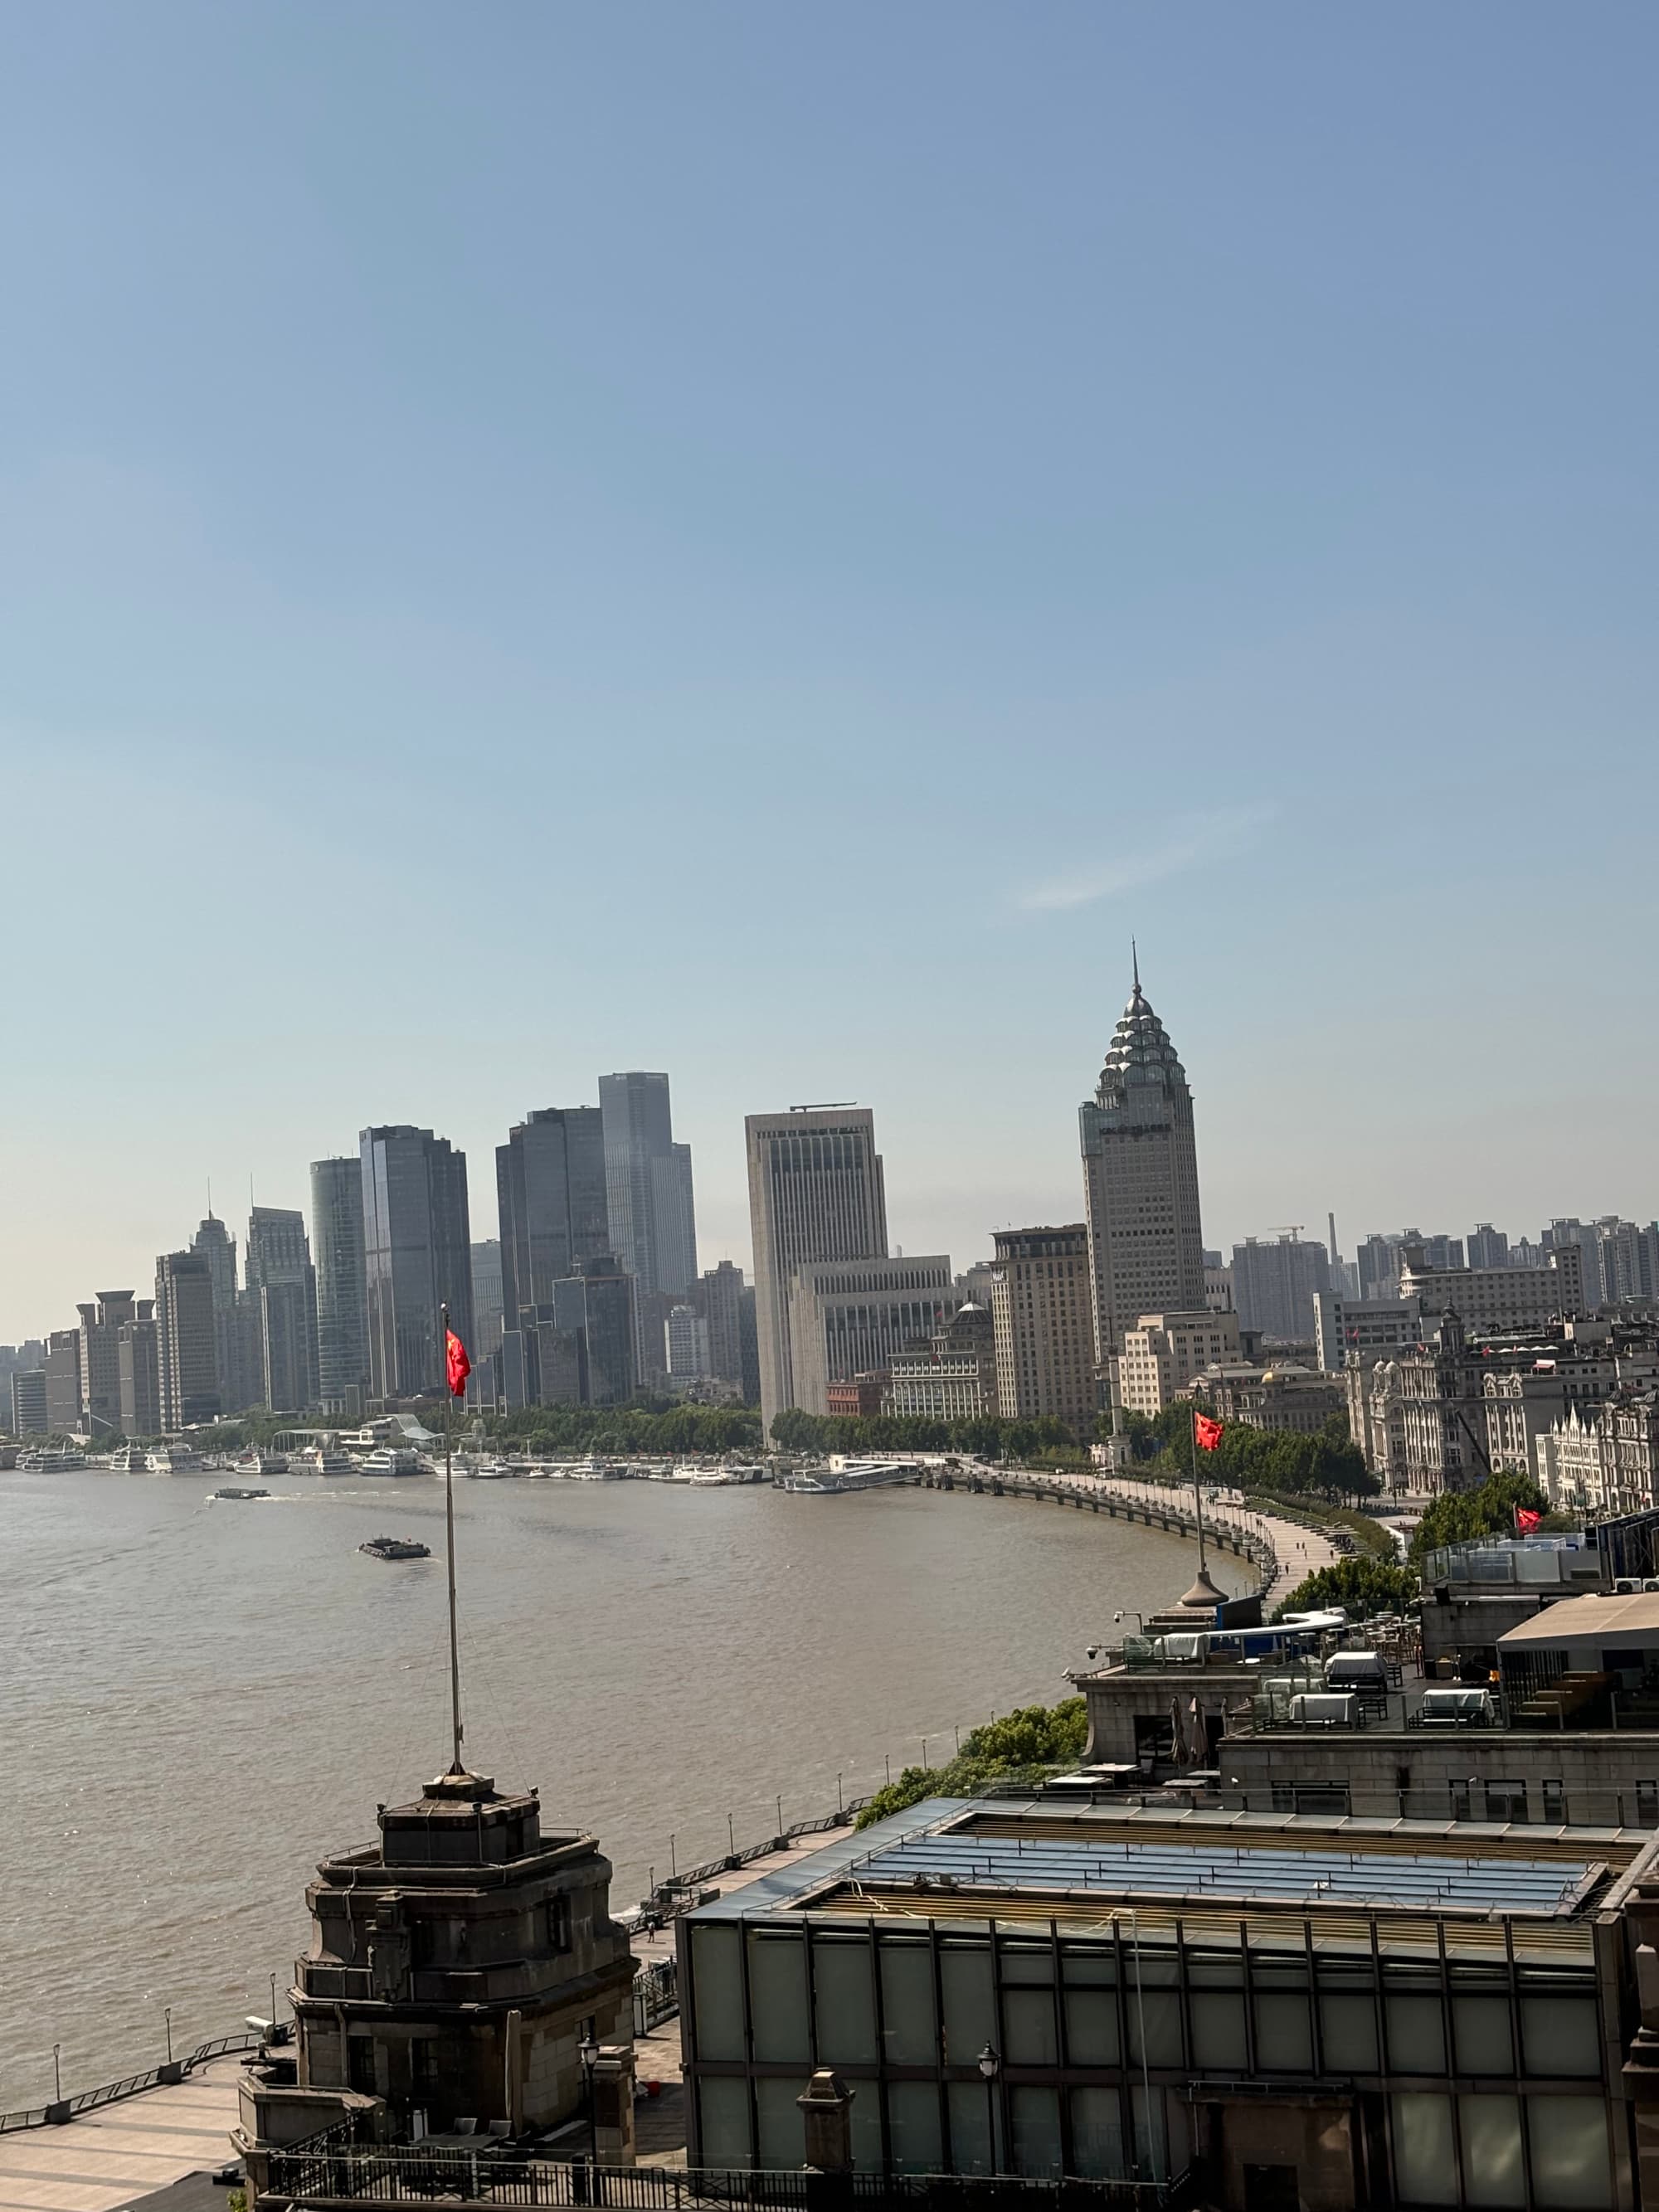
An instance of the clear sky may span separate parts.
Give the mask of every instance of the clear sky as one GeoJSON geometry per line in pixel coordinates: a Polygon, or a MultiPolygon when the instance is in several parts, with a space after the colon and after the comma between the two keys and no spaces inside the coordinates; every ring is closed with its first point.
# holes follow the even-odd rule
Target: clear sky
{"type": "Polygon", "coordinates": [[[1079,1213],[1076,1118],[1127,990],[1130,936],[1196,1090],[1206,1241],[1338,1214],[1340,1233],[1659,1209],[1654,1121],[1656,15],[1619,0],[1160,7],[1097,0],[592,4],[8,0],[0,11],[0,888],[9,951],[0,1158],[0,1340],[70,1322],[75,1299],[148,1279],[214,1197],[240,1236],[250,1171],[262,1203],[306,1204],[307,1164],[378,1120],[431,1124],[470,1152],[475,1235],[494,1233],[492,1146],[529,1107],[593,1100],[601,1070],[666,1067],[696,1161],[704,1257],[748,1257],[741,1116],[806,1099],[874,1105],[896,1241],[970,1260],[996,1225],[1079,1213]]]}

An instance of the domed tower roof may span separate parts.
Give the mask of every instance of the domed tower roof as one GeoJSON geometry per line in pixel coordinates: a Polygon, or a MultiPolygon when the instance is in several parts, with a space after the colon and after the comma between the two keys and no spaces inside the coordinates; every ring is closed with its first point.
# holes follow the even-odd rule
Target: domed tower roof
{"type": "Polygon", "coordinates": [[[1137,963],[1132,994],[1115,1028],[1103,1067],[1097,1095],[1102,1105],[1123,1098],[1133,1087],[1155,1085],[1166,1091],[1186,1085],[1185,1070],[1162,1024],[1140,987],[1137,963]]]}

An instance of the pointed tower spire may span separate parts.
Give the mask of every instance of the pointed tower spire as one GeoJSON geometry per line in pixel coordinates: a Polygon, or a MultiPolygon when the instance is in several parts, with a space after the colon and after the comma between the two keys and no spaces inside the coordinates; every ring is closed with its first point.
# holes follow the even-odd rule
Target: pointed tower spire
{"type": "Polygon", "coordinates": [[[1138,998],[1140,994],[1140,986],[1138,965],[1138,945],[1135,939],[1132,935],[1132,963],[1133,994],[1138,998]]]}

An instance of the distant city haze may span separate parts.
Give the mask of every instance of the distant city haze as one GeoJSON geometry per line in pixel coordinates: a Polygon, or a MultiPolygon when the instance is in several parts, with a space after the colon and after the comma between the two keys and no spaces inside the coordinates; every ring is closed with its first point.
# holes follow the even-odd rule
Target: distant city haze
{"type": "Polygon", "coordinates": [[[0,69],[0,198],[9,226],[7,406],[0,416],[0,919],[9,957],[0,1182],[0,1344],[61,1328],[102,1289],[143,1296],[212,1206],[240,1238],[250,1204],[310,1211],[309,1164],[350,1155],[365,1127],[433,1129],[468,1157],[474,1237],[493,1234],[492,1153],[530,1110],[596,1101],[601,1072],[665,1070],[696,1173],[697,1265],[750,1265],[744,1117],[852,1099],[877,1116],[891,1253],[986,1258],[994,1230],[1080,1218],[1078,1122],[1129,991],[1130,938],[1193,1090],[1205,1243],[1403,1230],[1534,1238],[1553,1218],[1653,1219],[1655,694],[1652,398],[1659,303],[1650,279],[1659,16],[1636,6],[1334,11],[1284,0],[1253,10],[848,5],[633,9],[377,10],[87,3],[13,12],[0,69]]]}

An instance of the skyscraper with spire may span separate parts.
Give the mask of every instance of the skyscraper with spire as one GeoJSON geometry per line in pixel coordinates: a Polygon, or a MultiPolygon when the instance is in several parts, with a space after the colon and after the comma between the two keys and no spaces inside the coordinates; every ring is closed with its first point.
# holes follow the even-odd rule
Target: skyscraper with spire
{"type": "Polygon", "coordinates": [[[1205,1310],[1205,1281],[1192,1099],[1182,1064],[1140,986],[1136,956],[1131,997],[1115,1029],[1094,1096],[1079,1110],[1097,1366],[1109,1379],[1127,1331],[1145,1314],[1205,1310]]]}

